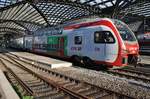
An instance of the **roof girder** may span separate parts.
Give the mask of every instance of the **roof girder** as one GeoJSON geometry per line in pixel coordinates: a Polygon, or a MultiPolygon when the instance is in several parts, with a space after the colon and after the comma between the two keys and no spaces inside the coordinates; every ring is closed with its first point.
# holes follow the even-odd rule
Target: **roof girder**
{"type": "Polygon", "coordinates": [[[15,28],[2,27],[0,27],[0,32],[12,32],[13,33],[20,34],[20,33],[24,35],[25,33],[26,32],[15,28]]]}
{"type": "Polygon", "coordinates": [[[116,2],[114,3],[115,0],[99,0],[102,2],[98,2],[95,0],[87,0],[83,2],[80,2],[83,0],[24,0],[20,2],[18,2],[16,3],[6,7],[0,8],[0,12],[2,12],[0,15],[0,19],[2,15],[3,16],[4,20],[9,22],[13,22],[18,25],[22,27],[27,31],[30,32],[32,28],[30,30],[28,25],[28,27],[27,28],[27,24],[30,23],[34,25],[36,27],[37,25],[37,28],[48,25],[49,26],[55,25],[63,22],[68,20],[84,16],[93,15],[99,15],[103,13],[104,12],[111,12],[110,9],[108,9],[111,8],[112,12],[116,10],[116,11],[122,9],[122,5],[124,7],[129,6],[126,4],[130,4],[135,0],[116,0],[116,2]],[[64,8],[68,6],[71,7],[72,7],[72,9],[68,9],[69,11],[67,13],[63,12],[62,14],[62,6],[57,6],[60,8],[56,8],[55,9],[56,5],[64,5],[64,8]],[[47,13],[47,11],[50,6],[50,5],[47,4],[50,3],[54,4],[54,7],[48,11],[51,13],[47,13]],[[104,5],[108,8],[106,9],[102,9],[100,6],[100,5],[104,5]],[[105,3],[108,3],[109,1],[112,5],[111,7],[108,7],[109,6],[105,3]],[[11,15],[11,11],[17,12],[16,13],[15,15],[11,15]],[[41,9],[36,5],[40,4],[41,3],[40,7],[41,6],[44,6],[41,9]],[[26,4],[28,4],[29,8],[26,8],[26,4]],[[8,9],[12,9],[7,12],[7,11],[8,9]],[[38,13],[35,15],[34,17],[34,13],[38,13]],[[9,19],[10,15],[12,19],[9,19]],[[119,3],[124,2],[121,4],[119,3]],[[42,2],[44,4],[42,5],[42,2]],[[93,3],[93,5],[90,4],[93,3]],[[34,9],[33,11],[31,10],[34,9]],[[52,12],[49,11],[51,10],[52,12]],[[26,12],[24,13],[21,12],[26,12]],[[6,19],[4,18],[7,17],[6,19]],[[46,10],[44,10],[45,8],[46,10]],[[42,16],[42,20],[41,18],[42,16]]]}
{"type": "Polygon", "coordinates": [[[47,24],[48,25],[50,25],[47,19],[44,15],[33,3],[34,2],[29,2],[32,7],[41,15],[47,24]]]}
{"type": "Polygon", "coordinates": [[[12,22],[20,26],[26,30],[28,31],[26,32],[31,32],[29,29],[18,22],[14,20],[0,20],[0,24],[3,23],[8,22],[12,22]]]}
{"type": "MultiPolygon", "coordinates": [[[[26,11],[26,13],[31,9],[34,9],[35,12],[37,10],[35,9],[27,2],[23,1],[21,2],[17,2],[19,3],[13,4],[11,5],[6,7],[0,8],[1,13],[0,15],[0,19],[1,23],[10,22],[14,23],[19,26],[25,29],[27,31],[25,32],[31,34],[31,29],[29,29],[29,27],[24,26],[27,24],[29,24],[31,26],[32,24],[32,28],[33,26],[35,31],[35,27],[39,28],[40,26],[40,28],[44,25],[39,23],[40,22],[36,22],[36,20],[38,20],[37,18],[39,18],[42,16],[38,17],[39,12],[37,11],[36,14],[37,12],[36,16],[37,14],[36,18],[33,18],[32,20],[27,20],[29,19],[25,20],[20,20],[20,18],[22,18],[21,14],[23,15],[25,15],[21,13],[24,12],[25,12],[26,8],[30,5],[32,8],[27,9],[28,11],[26,11]],[[13,14],[11,11],[14,11],[13,14]],[[10,11],[11,12],[11,16],[10,13],[10,11]],[[35,21],[31,21],[34,20],[35,20],[35,21]],[[25,6],[26,5],[28,6],[25,6]],[[15,13],[17,14],[14,14],[15,13]]],[[[27,18],[29,15],[28,13],[27,18]]],[[[7,27],[6,25],[5,27],[7,27]]]]}

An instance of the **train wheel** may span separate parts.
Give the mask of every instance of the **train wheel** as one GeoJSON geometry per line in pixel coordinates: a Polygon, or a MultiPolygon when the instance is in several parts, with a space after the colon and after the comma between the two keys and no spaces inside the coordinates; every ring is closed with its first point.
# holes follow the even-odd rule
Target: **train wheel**
{"type": "Polygon", "coordinates": [[[87,66],[91,66],[95,64],[94,63],[90,58],[86,57],[84,57],[83,60],[84,65],[87,67],[87,66]]]}
{"type": "Polygon", "coordinates": [[[81,57],[77,56],[73,56],[72,59],[73,65],[78,65],[76,66],[81,65],[81,61],[82,61],[81,57]]]}
{"type": "Polygon", "coordinates": [[[102,64],[96,67],[98,68],[95,69],[100,70],[108,70],[108,69],[107,65],[102,64]]]}

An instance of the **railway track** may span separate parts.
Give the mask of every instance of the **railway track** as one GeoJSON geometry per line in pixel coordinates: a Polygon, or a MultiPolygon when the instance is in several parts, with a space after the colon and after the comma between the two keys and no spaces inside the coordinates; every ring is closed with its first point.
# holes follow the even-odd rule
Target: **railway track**
{"type": "MultiPolygon", "coordinates": [[[[13,57],[11,54],[9,57],[7,53],[7,56],[2,55],[1,60],[6,62],[6,61],[14,65],[17,65],[17,67],[9,69],[9,70],[12,74],[18,76],[14,78],[16,78],[20,79],[23,84],[29,88],[27,89],[30,89],[33,96],[38,99],[41,99],[41,97],[46,97],[44,98],[53,97],[58,99],[62,99],[62,97],[73,98],[92,99],[90,98],[97,99],[110,99],[108,98],[114,99],[118,98],[129,99],[133,99],[133,97],[128,96],[118,93],[108,90],[104,89],[94,85],[90,84],[86,82],[80,81],[66,76],[52,71],[48,68],[43,66],[33,64],[21,59],[17,57],[13,57]],[[56,92],[54,96],[52,95],[51,97],[51,92],[54,92],[52,91],[56,92]],[[18,70],[14,68],[18,68],[23,70],[19,70],[18,70]],[[18,75],[22,74],[22,76],[20,76],[18,75]],[[27,76],[26,76],[23,74],[27,74],[27,76]],[[19,71],[20,71],[22,72],[20,73],[19,71]],[[40,93],[41,91],[42,95],[40,93]],[[48,93],[46,94],[43,93],[48,93]],[[51,87],[48,87],[49,86],[51,87]],[[57,94],[59,95],[56,95],[57,94]],[[59,97],[56,97],[57,96],[59,97]]],[[[4,65],[6,65],[5,63],[4,65]]]]}
{"type": "Polygon", "coordinates": [[[9,72],[16,80],[26,91],[28,94],[32,96],[36,99],[46,99],[51,98],[55,99],[70,98],[86,98],[88,97],[80,96],[80,95],[67,90],[66,89],[62,87],[43,77],[35,73],[34,73],[31,71],[29,69],[18,66],[15,66],[17,65],[8,60],[3,58],[2,61],[2,62],[6,67],[9,72]],[[8,67],[8,66],[11,62],[11,66],[8,67]]]}
{"type": "Polygon", "coordinates": [[[149,66],[146,65],[142,63],[142,64],[136,67],[136,68],[132,66],[128,66],[128,68],[126,68],[126,69],[139,72],[149,75],[150,75],[150,63],[149,66]],[[141,67],[141,65],[142,65],[142,66],[141,67]]]}
{"type": "Polygon", "coordinates": [[[150,84],[150,74],[138,71],[134,70],[126,69],[116,69],[112,70],[109,70],[108,73],[111,74],[122,77],[124,77],[128,79],[132,79],[138,81],[140,81],[145,83],[150,84]]]}
{"type": "MultiPolygon", "coordinates": [[[[116,76],[119,76],[123,78],[124,77],[125,78],[134,80],[143,82],[149,84],[150,82],[150,73],[146,73],[142,71],[142,72],[138,70],[135,68],[130,67],[127,69],[118,69],[110,70],[106,73],[112,74],[116,76]]],[[[38,63],[36,62],[34,62],[30,60],[25,60],[21,58],[21,60],[27,63],[30,63],[38,65],[38,63]]],[[[19,58],[20,60],[20,57],[11,53],[9,56],[16,58],[19,58]]],[[[41,69],[43,68],[50,69],[50,68],[40,65],[41,69]]]]}

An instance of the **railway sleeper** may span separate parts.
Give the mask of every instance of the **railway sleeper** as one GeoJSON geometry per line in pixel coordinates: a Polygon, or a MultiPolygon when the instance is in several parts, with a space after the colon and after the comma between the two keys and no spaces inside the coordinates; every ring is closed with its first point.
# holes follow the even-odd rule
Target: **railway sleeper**
{"type": "MultiPolygon", "coordinates": [[[[93,96],[95,99],[111,99],[111,97],[112,97],[110,93],[102,92],[100,93],[98,93],[93,96]],[[108,98],[106,97],[111,96],[108,98]]],[[[116,99],[116,98],[115,97],[115,99],[116,99]]]]}
{"type": "Polygon", "coordinates": [[[45,96],[37,98],[34,99],[70,99],[67,95],[63,94],[59,93],[61,94],[58,94],[53,96],[49,95],[51,96],[45,96]]]}
{"type": "Polygon", "coordinates": [[[58,78],[58,76],[54,76],[53,74],[52,78],[56,79],[58,83],[61,82],[69,82],[67,81],[71,82],[75,82],[74,81],[66,78],[67,77],[62,77],[61,74],[58,78]]]}
{"type": "Polygon", "coordinates": [[[29,81],[37,80],[35,78],[25,77],[16,75],[18,76],[18,77],[22,79],[22,81],[27,83],[27,80],[29,84],[29,81]]]}
{"type": "Polygon", "coordinates": [[[42,82],[41,81],[40,79],[36,79],[34,80],[25,80],[23,81],[29,84],[32,83],[42,82]]]}
{"type": "Polygon", "coordinates": [[[39,81],[35,82],[28,82],[27,84],[31,86],[32,88],[32,84],[34,86],[35,84],[35,86],[40,84],[44,84],[44,82],[42,81],[37,80],[39,81]]]}
{"type": "Polygon", "coordinates": [[[36,93],[44,93],[50,91],[54,90],[53,89],[53,88],[49,86],[50,87],[43,88],[36,90],[33,91],[36,93]]]}
{"type": "Polygon", "coordinates": [[[80,93],[87,96],[91,96],[93,94],[98,92],[98,90],[96,89],[88,89],[90,90],[86,90],[82,92],[80,92],[80,93]]]}
{"type": "Polygon", "coordinates": [[[70,90],[72,90],[77,91],[75,92],[79,93],[83,91],[85,91],[91,88],[92,87],[88,87],[78,86],[79,87],[75,87],[70,90]]]}
{"type": "Polygon", "coordinates": [[[67,96],[62,92],[58,93],[49,97],[52,99],[63,99],[67,96]]]}
{"type": "Polygon", "coordinates": [[[32,84],[28,86],[31,87],[31,88],[40,86],[44,85],[45,87],[45,83],[41,82],[42,83],[32,84]]]}
{"type": "Polygon", "coordinates": [[[43,99],[43,97],[47,97],[55,95],[59,93],[58,90],[54,89],[54,90],[42,93],[36,93],[36,95],[34,97],[37,99],[38,98],[39,99],[43,99]]]}
{"type": "Polygon", "coordinates": [[[33,90],[37,90],[47,88],[49,86],[47,85],[43,85],[36,87],[32,87],[33,90]]]}
{"type": "Polygon", "coordinates": [[[91,87],[87,87],[83,89],[77,91],[78,93],[85,94],[90,91],[95,90],[91,87]]]}
{"type": "MultiPolygon", "coordinates": [[[[82,84],[84,83],[76,83],[76,85],[74,86],[70,86],[69,89],[74,90],[75,90],[79,89],[85,85],[82,84]]],[[[89,86],[84,86],[86,87],[87,87],[89,86]]]]}
{"type": "MultiPolygon", "coordinates": [[[[63,86],[67,88],[69,89],[72,89],[78,87],[82,86],[80,85],[82,84],[78,83],[73,82],[75,84],[73,85],[68,84],[63,86]],[[69,85],[71,86],[68,86],[69,85]]],[[[72,82],[71,82],[71,83],[72,83],[72,82]]]]}
{"type": "Polygon", "coordinates": [[[86,96],[91,97],[97,95],[97,93],[101,93],[103,90],[94,89],[94,90],[89,91],[86,96]]]}
{"type": "MultiPolygon", "coordinates": [[[[106,95],[108,95],[110,94],[102,90],[95,90],[94,93],[93,93],[89,95],[86,95],[95,99],[100,99],[106,95]]],[[[108,99],[107,97],[106,99],[108,99]]]]}
{"type": "Polygon", "coordinates": [[[68,81],[59,81],[61,82],[56,82],[60,85],[66,85],[72,82],[68,81]]]}
{"type": "Polygon", "coordinates": [[[37,78],[31,75],[23,76],[25,75],[20,75],[16,74],[21,78],[24,78],[23,82],[25,80],[29,80],[27,81],[32,80],[37,80],[37,78]]]}
{"type": "Polygon", "coordinates": [[[66,82],[66,81],[58,77],[50,76],[49,80],[50,79],[51,79],[56,82],[66,82]]]}
{"type": "Polygon", "coordinates": [[[73,86],[74,86],[78,85],[74,82],[70,82],[72,83],[65,84],[63,87],[69,88],[73,86]]]}
{"type": "Polygon", "coordinates": [[[76,91],[79,93],[80,93],[91,90],[91,88],[89,87],[85,88],[82,88],[76,91]]]}
{"type": "Polygon", "coordinates": [[[16,80],[12,75],[8,74],[8,76],[11,82],[15,84],[16,83],[18,82],[16,80]]]}

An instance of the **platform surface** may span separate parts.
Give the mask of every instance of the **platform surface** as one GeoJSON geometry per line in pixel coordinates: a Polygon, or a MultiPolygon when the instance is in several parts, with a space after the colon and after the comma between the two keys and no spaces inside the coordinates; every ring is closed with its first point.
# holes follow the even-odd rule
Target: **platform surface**
{"type": "Polygon", "coordinates": [[[1,69],[0,70],[0,99],[20,99],[16,93],[7,79],[3,73],[1,69]]]}
{"type": "Polygon", "coordinates": [[[141,63],[148,64],[150,65],[150,56],[143,55],[139,56],[141,57],[141,63]]]}
{"type": "Polygon", "coordinates": [[[51,68],[65,67],[69,67],[72,66],[72,63],[60,60],[59,60],[52,58],[48,57],[35,54],[27,52],[20,51],[16,52],[18,51],[10,51],[10,53],[15,54],[15,55],[23,57],[29,59],[33,60],[38,62],[47,64],[51,66],[51,68]]]}

